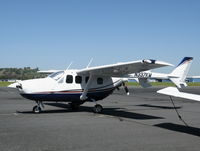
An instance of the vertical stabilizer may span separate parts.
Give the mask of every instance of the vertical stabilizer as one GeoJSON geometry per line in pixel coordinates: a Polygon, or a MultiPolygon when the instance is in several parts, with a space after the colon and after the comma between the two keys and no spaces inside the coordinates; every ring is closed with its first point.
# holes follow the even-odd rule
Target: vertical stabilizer
{"type": "Polygon", "coordinates": [[[173,76],[178,78],[170,78],[171,81],[179,88],[186,87],[187,85],[185,81],[186,78],[190,68],[191,64],[193,60],[193,57],[185,57],[179,64],[172,72],[170,75],[173,77],[173,76]]]}

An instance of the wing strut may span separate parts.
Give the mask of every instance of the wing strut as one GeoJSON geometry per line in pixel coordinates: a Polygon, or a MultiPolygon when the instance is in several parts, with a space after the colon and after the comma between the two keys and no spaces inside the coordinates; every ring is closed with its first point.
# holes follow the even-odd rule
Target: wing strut
{"type": "Polygon", "coordinates": [[[94,78],[94,75],[90,74],[89,79],[83,92],[81,96],[80,95],[80,100],[84,101],[85,100],[89,97],[87,97],[88,90],[94,78]]]}

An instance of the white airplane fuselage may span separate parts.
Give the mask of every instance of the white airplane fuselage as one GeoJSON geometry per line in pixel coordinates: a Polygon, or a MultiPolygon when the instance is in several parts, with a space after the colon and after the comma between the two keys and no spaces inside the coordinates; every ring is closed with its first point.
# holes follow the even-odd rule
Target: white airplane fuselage
{"type": "Polygon", "coordinates": [[[127,79],[120,78],[106,77],[94,76],[88,88],[87,97],[87,99],[83,100],[80,98],[83,93],[84,89],[85,89],[89,79],[89,75],[77,75],[77,74],[76,70],[68,70],[64,72],[60,72],[57,76],[53,75],[54,76],[51,75],[45,78],[28,80],[20,81],[18,88],[22,96],[28,99],[36,101],[55,101],[59,102],[63,101],[68,102],[81,102],[94,100],[96,101],[101,100],[105,98],[111,94],[117,87],[121,86],[123,82],[127,81],[127,79]]]}

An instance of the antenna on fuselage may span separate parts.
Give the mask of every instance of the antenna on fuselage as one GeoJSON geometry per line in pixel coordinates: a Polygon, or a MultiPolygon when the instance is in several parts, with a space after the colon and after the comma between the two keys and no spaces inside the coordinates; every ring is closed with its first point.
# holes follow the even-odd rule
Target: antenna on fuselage
{"type": "Polygon", "coordinates": [[[73,60],[68,66],[66,70],[68,70],[71,66],[73,64],[73,60]]]}
{"type": "Polygon", "coordinates": [[[93,60],[93,59],[92,57],[88,64],[86,68],[90,68],[89,67],[91,64],[93,60]]]}

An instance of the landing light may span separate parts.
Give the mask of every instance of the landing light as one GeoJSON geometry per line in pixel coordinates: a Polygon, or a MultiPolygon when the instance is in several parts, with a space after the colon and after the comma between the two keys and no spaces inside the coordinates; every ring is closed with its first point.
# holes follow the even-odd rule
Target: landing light
{"type": "Polygon", "coordinates": [[[142,59],[142,63],[149,64],[155,64],[155,61],[157,60],[144,59],[143,61],[142,59]]]}

